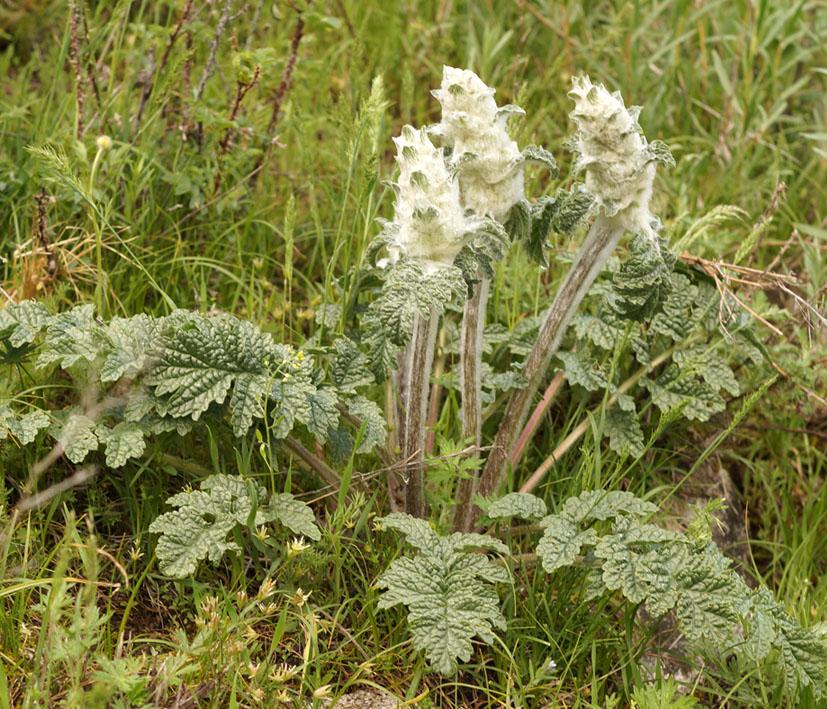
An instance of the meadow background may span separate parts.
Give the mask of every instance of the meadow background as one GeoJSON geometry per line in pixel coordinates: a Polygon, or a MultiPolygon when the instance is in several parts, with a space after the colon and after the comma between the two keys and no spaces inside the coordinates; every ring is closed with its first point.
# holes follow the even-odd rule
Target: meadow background
{"type": "MultiPolygon", "coordinates": [[[[168,313],[172,307],[234,314],[299,347],[316,334],[322,303],[343,304],[336,330],[348,329],[369,295],[353,275],[380,217],[392,217],[393,143],[403,124],[436,124],[440,108],[428,93],[439,85],[443,64],[471,69],[497,90],[497,102],[519,104],[527,113],[512,133],[520,145],[540,143],[554,154],[569,180],[570,82],[583,73],[643,107],[640,122],[648,138],[666,141],[678,164],[659,171],[653,208],[673,243],[695,229],[684,263],[693,268],[715,260],[743,267],[732,288],[755,316],[755,331],[769,355],[762,366],[743,366],[736,372],[744,396],[774,375],[777,379],[729,436],[720,439],[742,397],[708,422],[672,424],[623,484],[659,502],[671,501],[678,526],[687,505],[716,496],[728,500],[727,532],[718,539],[751,581],[764,583],[806,627],[827,620],[827,329],[827,2],[790,0],[377,2],[366,0],[320,2],[1,0],[0,5],[0,277],[3,302],[37,298],[54,311],[94,302],[101,317],[168,313]],[[764,271],[794,277],[791,294],[765,284],[764,271]],[[726,204],[725,217],[698,221],[726,204]],[[101,134],[112,138],[111,150],[98,150],[101,134]]],[[[454,679],[432,675],[408,645],[401,613],[376,611],[374,580],[399,551],[391,535],[348,534],[382,509],[382,477],[356,504],[328,512],[313,473],[285,454],[275,473],[253,437],[238,442],[227,425],[153,441],[140,460],[115,471],[102,465],[91,485],[67,491],[8,524],[31,469],[52,447],[45,433],[30,447],[0,439],[0,706],[318,706],[356,688],[377,686],[422,707],[547,706],[645,706],[646,662],[669,654],[703,706],[785,706],[785,692],[769,679],[663,649],[654,629],[619,601],[580,603],[577,576],[563,571],[550,579],[526,567],[503,603],[510,624],[501,644],[481,649],[454,679]],[[174,583],[157,571],[148,526],[163,510],[166,498],[213,472],[243,473],[310,500],[326,530],[321,540],[272,572],[242,558],[203,568],[192,578],[174,583]]],[[[568,264],[563,258],[541,271],[518,253],[497,270],[489,318],[510,329],[548,303],[568,264]]],[[[539,492],[551,500],[573,495],[593,483],[594,458],[611,468],[612,454],[586,436],[560,460],[539,492]]],[[[591,400],[569,387],[555,402],[521,473],[527,476],[585,415],[591,400]]],[[[39,397],[53,409],[70,405],[65,379],[3,366],[0,395],[39,397]]],[[[459,450],[455,400],[448,394],[435,420],[439,454],[459,450]]],[[[61,458],[39,480],[39,490],[72,474],[76,467],[61,458]]],[[[531,171],[526,193],[538,197],[558,185],[531,171]]],[[[356,460],[362,474],[382,468],[378,457],[356,460]]]]}

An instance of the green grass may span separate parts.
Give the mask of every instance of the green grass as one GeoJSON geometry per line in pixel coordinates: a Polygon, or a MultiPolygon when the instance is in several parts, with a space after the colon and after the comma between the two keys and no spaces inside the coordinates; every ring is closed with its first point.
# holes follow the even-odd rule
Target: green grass
{"type": "MultiPolygon", "coordinates": [[[[256,2],[229,25],[239,46],[273,50],[232,124],[227,121],[236,87],[229,32],[219,42],[218,67],[198,101],[192,95],[203,75],[223,3],[196,4],[163,69],[150,76],[182,14],[183,2],[87,2],[78,46],[85,83],[80,141],[67,3],[34,0],[0,5],[0,275],[3,299],[39,298],[55,309],[101,300],[100,316],[167,313],[174,307],[233,313],[298,346],[319,330],[313,315],[323,301],[343,303],[342,318],[325,326],[337,333],[351,328],[371,286],[355,278],[362,251],[379,230],[374,220],[392,215],[392,137],[405,122],[418,125],[439,120],[428,90],[438,85],[443,64],[472,68],[497,91],[498,103],[519,103],[528,113],[514,135],[520,144],[544,144],[569,176],[569,77],[585,73],[645,107],[640,120],[648,137],[669,143],[678,166],[660,172],[654,207],[673,243],[716,205],[737,205],[744,215],[707,228],[686,247],[694,255],[799,277],[798,294],[823,314],[827,300],[827,7],[819,1],[506,2],[314,3],[307,12],[296,65],[274,133],[267,130],[298,18],[286,3],[265,4],[255,25],[256,2]],[[34,197],[45,186],[48,252],[35,240],[38,217],[34,197]],[[103,133],[113,139],[89,186],[96,138],[103,133]],[[385,98],[367,104],[375,76],[383,76],[385,98]],[[764,213],[771,217],[747,250],[741,248],[764,213]],[[780,205],[769,207],[779,181],[787,185],[780,205]],[[32,147],[58,151],[50,164],[32,147]],[[220,145],[228,128],[233,132],[225,154],[220,145]]],[[[369,518],[387,510],[383,476],[370,477],[358,501],[333,513],[317,493],[318,479],[283,452],[274,452],[275,465],[260,455],[256,440],[236,441],[226,425],[179,437],[158,437],[138,463],[99,472],[92,485],[65,493],[30,514],[9,518],[31,468],[51,447],[44,434],[31,447],[0,439],[0,706],[169,706],[180,697],[183,706],[317,706],[356,687],[379,686],[423,707],[583,707],[626,706],[643,681],[654,629],[618,598],[586,604],[578,570],[547,575],[530,563],[515,568],[515,584],[502,595],[510,630],[492,647],[481,646],[455,679],[434,676],[411,649],[401,612],[376,610],[375,579],[400,552],[393,534],[374,532],[369,518]],[[173,583],[158,572],[148,525],[165,509],[163,500],[210,471],[254,475],[272,492],[291,490],[311,502],[326,531],[320,543],[280,565],[270,561],[289,539],[246,540],[246,554],[173,583]],[[273,580],[272,594],[256,599],[265,577],[273,580]]],[[[768,585],[782,604],[807,627],[827,620],[826,408],[805,390],[824,396],[827,355],[823,323],[782,292],[743,289],[739,296],[781,331],[755,324],[768,353],[791,378],[780,378],[709,458],[729,472],[744,499],[750,553],[746,573],[768,585]]],[[[660,500],[669,496],[741,405],[737,400],[708,424],[673,423],[631,470],[588,433],[560,459],[540,490],[552,510],[568,496],[603,482],[660,500]]],[[[510,327],[547,305],[567,265],[558,261],[541,273],[518,254],[496,272],[488,316],[510,327]]],[[[742,675],[742,667],[705,662],[693,693],[706,706],[782,707],[788,699],[766,677],[742,675]]],[[[526,478],[599,401],[564,386],[515,478],[526,478]]],[[[37,397],[55,409],[69,406],[65,380],[3,367],[0,395],[37,397]]],[[[451,441],[460,438],[457,396],[446,388],[437,431],[451,441]]],[[[737,372],[747,392],[775,372],[769,365],[737,372]]],[[[72,473],[73,466],[62,458],[45,473],[40,490],[72,473]]],[[[526,192],[536,197],[557,187],[536,172],[526,192]]],[[[384,467],[376,457],[355,459],[360,474],[384,467]]],[[[704,660],[679,653],[673,662],[691,672],[704,660]]],[[[435,484],[433,501],[447,505],[451,490],[435,484]]]]}

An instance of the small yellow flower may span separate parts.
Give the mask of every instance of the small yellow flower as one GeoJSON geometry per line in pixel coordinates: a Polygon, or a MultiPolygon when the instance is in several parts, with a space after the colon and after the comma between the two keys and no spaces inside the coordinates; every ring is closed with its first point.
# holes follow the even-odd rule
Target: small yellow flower
{"type": "Polygon", "coordinates": [[[331,694],[331,684],[325,684],[317,688],[313,693],[313,697],[318,699],[323,698],[331,694]]]}
{"type": "Polygon", "coordinates": [[[264,700],[266,695],[263,689],[257,687],[251,690],[251,695],[256,701],[260,702],[264,700]]]}
{"type": "Polygon", "coordinates": [[[298,667],[284,663],[271,672],[270,677],[271,680],[278,683],[283,683],[291,679],[298,671],[298,667]]]}
{"type": "Polygon", "coordinates": [[[306,602],[309,598],[313,591],[305,593],[299,586],[295,592],[291,599],[291,603],[297,607],[301,608],[306,602]]]}
{"type": "Polygon", "coordinates": [[[263,600],[271,596],[275,589],[275,582],[270,578],[266,578],[262,583],[259,589],[257,596],[259,600],[263,600]]]}
{"type": "Polygon", "coordinates": [[[109,136],[105,135],[100,135],[96,140],[96,144],[99,150],[105,151],[111,149],[113,144],[112,140],[109,136]]]}
{"type": "Polygon", "coordinates": [[[304,536],[299,538],[295,538],[288,544],[287,553],[287,558],[289,559],[300,554],[310,546],[309,544],[305,543],[304,536]]]}

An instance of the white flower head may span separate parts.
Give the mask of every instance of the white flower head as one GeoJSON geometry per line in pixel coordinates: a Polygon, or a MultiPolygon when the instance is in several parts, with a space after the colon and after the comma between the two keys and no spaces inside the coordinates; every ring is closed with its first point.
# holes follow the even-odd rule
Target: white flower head
{"type": "Polygon", "coordinates": [[[394,242],[389,251],[394,259],[400,252],[409,258],[420,260],[432,269],[451,264],[474,227],[472,221],[465,216],[459,197],[459,185],[446,166],[443,151],[432,144],[425,131],[405,125],[400,136],[393,139],[397,147],[397,160],[400,171],[395,188],[396,194],[394,226],[395,232],[394,242]]]}
{"type": "Polygon", "coordinates": [[[641,109],[637,106],[626,108],[619,92],[610,93],[602,84],[593,84],[587,76],[573,78],[573,87],[568,95],[576,104],[570,115],[578,127],[578,132],[571,144],[578,154],[573,170],[586,172],[585,186],[608,217],[616,219],[621,227],[633,233],[645,235],[657,243],[655,226],[657,221],[650,212],[649,205],[652,194],[656,162],[674,163],[667,149],[659,142],[648,144],[637,121],[641,109]]]}
{"type": "Polygon", "coordinates": [[[444,66],[441,88],[431,92],[442,106],[442,121],[429,130],[453,149],[452,163],[459,172],[463,205],[480,215],[488,215],[501,222],[505,220],[512,206],[524,197],[523,161],[517,143],[508,135],[507,122],[509,117],[516,114],[524,115],[523,110],[514,106],[498,107],[494,99],[495,90],[487,86],[473,71],[444,66]]]}
{"type": "Polygon", "coordinates": [[[105,135],[100,135],[96,140],[96,145],[99,150],[108,150],[112,148],[113,142],[109,136],[105,135]]]}

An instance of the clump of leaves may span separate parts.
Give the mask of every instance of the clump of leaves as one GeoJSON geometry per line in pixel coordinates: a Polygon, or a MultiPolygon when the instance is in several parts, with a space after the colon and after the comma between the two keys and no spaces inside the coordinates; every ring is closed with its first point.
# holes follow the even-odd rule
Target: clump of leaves
{"type": "Polygon", "coordinates": [[[228,539],[228,535],[238,530],[248,529],[254,532],[260,526],[277,521],[295,533],[316,541],[321,538],[321,531],[315,522],[312,509],[288,493],[275,494],[268,502],[265,489],[248,479],[218,474],[201,481],[200,489],[181,492],[169,498],[167,504],[176,508],[156,518],[148,530],[159,535],[156,551],[161,571],[169,576],[183,577],[194,573],[199,563],[207,558],[214,564],[218,563],[227,551],[240,553],[242,547],[233,539],[228,539]]]}
{"type": "MultiPolygon", "coordinates": [[[[818,698],[827,691],[827,644],[821,636],[805,628],[780,607],[766,588],[751,590],[730,566],[730,562],[709,539],[708,524],[691,526],[688,535],[651,524],[646,521],[659,507],[628,492],[595,490],[567,499],[556,513],[548,514],[544,501],[529,494],[513,493],[484,505],[487,519],[518,517],[538,521],[544,532],[535,549],[544,569],[549,574],[569,565],[583,568],[587,602],[618,590],[632,604],[643,604],[654,617],[675,611],[680,629],[693,644],[710,641],[724,659],[733,654],[779,675],[790,697],[798,697],[806,687],[818,698]]],[[[488,535],[455,533],[440,538],[427,522],[395,513],[377,521],[383,526],[400,531],[420,554],[395,560],[376,584],[387,590],[378,603],[382,609],[404,602],[415,648],[425,651],[433,668],[444,674],[456,673],[456,659],[468,660],[473,636],[492,642],[492,628],[503,629],[504,623],[492,583],[510,581],[510,573],[484,555],[469,550],[488,549],[508,556],[509,552],[502,542],[488,535]]]]}
{"type": "MultiPolygon", "coordinates": [[[[17,411],[19,404],[0,402],[0,436],[14,435],[23,445],[32,442],[40,429],[49,427],[71,461],[80,464],[90,452],[105,448],[107,466],[118,467],[145,451],[145,436],[173,431],[183,434],[207,416],[220,419],[228,415],[235,436],[244,437],[256,419],[269,421],[273,437],[284,438],[300,423],[322,444],[338,429],[340,395],[335,385],[322,385],[311,361],[290,345],[279,344],[252,324],[228,315],[206,316],[182,310],[157,318],[142,314],[127,318],[114,317],[107,323],[95,318],[92,305],[82,305],[53,316],[43,304],[28,301],[0,310],[0,342],[6,352],[14,352],[14,366],[24,367],[33,362],[36,369],[46,370],[57,365],[71,375],[78,388],[92,394],[92,403],[46,414],[31,400],[23,413],[17,411]]],[[[365,452],[383,439],[384,425],[380,412],[355,393],[357,387],[373,381],[366,367],[344,346],[337,351],[334,372],[341,387],[341,396],[368,421],[359,451],[365,452]]]]}
{"type": "Polygon", "coordinates": [[[377,605],[382,610],[401,603],[408,608],[408,623],[415,649],[425,652],[432,668],[445,675],[453,675],[457,669],[457,660],[469,661],[472,650],[471,638],[478,637],[489,644],[494,641],[493,629],[505,630],[505,619],[499,608],[499,597],[492,583],[509,581],[510,575],[505,567],[494,562],[485,554],[479,554],[476,550],[490,550],[507,556],[508,548],[500,541],[487,535],[456,533],[439,537],[427,521],[401,513],[395,513],[376,520],[378,528],[394,529],[404,535],[408,543],[421,553],[416,557],[405,557],[395,560],[376,582],[377,587],[386,589],[377,605]]]}

